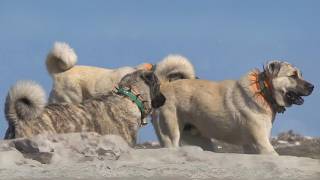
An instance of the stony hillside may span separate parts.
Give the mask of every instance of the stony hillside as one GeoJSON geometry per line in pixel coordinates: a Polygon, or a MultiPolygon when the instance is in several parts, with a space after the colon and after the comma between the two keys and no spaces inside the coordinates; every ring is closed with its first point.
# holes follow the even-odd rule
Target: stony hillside
{"type": "MultiPolygon", "coordinates": [[[[198,147],[188,146],[176,149],[145,149],[146,145],[139,145],[140,149],[131,149],[121,137],[109,135],[104,137],[94,133],[73,133],[75,134],[49,135],[39,135],[29,139],[20,139],[8,141],[0,141],[0,179],[33,179],[103,179],[178,179],[227,179],[307,179],[320,179],[320,160],[300,157],[284,156],[277,157],[271,156],[252,155],[221,153],[217,153],[205,151],[198,147]]],[[[156,148],[155,143],[147,145],[156,148]]],[[[280,144],[278,150],[281,150],[280,144]]],[[[291,151],[285,150],[286,153],[291,151]]]]}

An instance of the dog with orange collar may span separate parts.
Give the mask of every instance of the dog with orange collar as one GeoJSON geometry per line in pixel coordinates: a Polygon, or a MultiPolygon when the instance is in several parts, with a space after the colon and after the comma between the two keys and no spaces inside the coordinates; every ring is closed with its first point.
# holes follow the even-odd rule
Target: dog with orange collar
{"type": "Polygon", "coordinates": [[[300,70],[287,62],[279,61],[269,61],[263,69],[263,71],[253,70],[246,74],[239,80],[228,80],[220,82],[215,82],[204,80],[181,80],[166,84],[161,87],[161,91],[167,99],[166,103],[163,107],[159,108],[153,116],[153,124],[159,139],[162,146],[167,147],[177,147],[182,144],[187,144],[198,145],[205,149],[212,150],[212,139],[222,140],[229,143],[243,146],[245,153],[266,154],[278,155],[269,140],[273,123],[277,113],[283,113],[287,107],[294,105],[302,105],[304,101],[302,97],[310,95],[315,87],[312,84],[303,79],[300,70]]]}

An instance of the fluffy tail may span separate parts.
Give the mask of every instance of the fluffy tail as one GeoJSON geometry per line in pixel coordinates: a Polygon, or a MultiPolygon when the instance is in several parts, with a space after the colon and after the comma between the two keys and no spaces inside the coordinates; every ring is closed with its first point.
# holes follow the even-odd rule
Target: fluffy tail
{"type": "Polygon", "coordinates": [[[194,68],[190,61],[186,58],[182,56],[178,55],[170,55],[166,57],[163,60],[157,64],[155,68],[155,72],[161,82],[166,81],[168,82],[180,79],[195,79],[196,77],[194,68]]]}
{"type": "Polygon", "coordinates": [[[52,75],[53,74],[63,72],[71,68],[76,64],[77,60],[77,56],[74,51],[67,43],[59,42],[55,42],[55,43],[52,49],[49,53],[46,60],[46,64],[48,72],[52,75]]]}
{"type": "Polygon", "coordinates": [[[32,81],[19,81],[13,86],[11,88],[6,98],[5,107],[5,115],[9,125],[16,125],[19,121],[32,119],[38,117],[42,112],[46,104],[46,100],[45,93],[41,86],[32,81]]]}

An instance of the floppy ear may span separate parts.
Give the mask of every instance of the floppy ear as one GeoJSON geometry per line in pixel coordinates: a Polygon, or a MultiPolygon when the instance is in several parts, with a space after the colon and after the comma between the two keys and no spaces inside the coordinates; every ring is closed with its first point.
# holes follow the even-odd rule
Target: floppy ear
{"type": "Polygon", "coordinates": [[[155,81],[155,74],[151,71],[144,71],[141,75],[141,76],[144,80],[148,82],[152,82],[155,81]]]}
{"type": "Polygon", "coordinates": [[[165,104],[166,99],[164,95],[160,92],[160,84],[158,79],[154,72],[150,71],[145,71],[147,72],[143,72],[141,76],[146,82],[150,87],[153,92],[150,92],[156,95],[156,96],[153,97],[151,101],[151,104],[153,108],[158,108],[165,104]]]}
{"type": "Polygon", "coordinates": [[[267,63],[267,65],[266,69],[267,73],[273,76],[275,76],[279,73],[281,66],[281,62],[279,61],[271,61],[267,63]]]}
{"type": "Polygon", "coordinates": [[[158,96],[156,96],[153,100],[152,98],[151,104],[153,108],[158,108],[164,105],[164,104],[166,100],[165,96],[161,93],[160,92],[158,96]]]}

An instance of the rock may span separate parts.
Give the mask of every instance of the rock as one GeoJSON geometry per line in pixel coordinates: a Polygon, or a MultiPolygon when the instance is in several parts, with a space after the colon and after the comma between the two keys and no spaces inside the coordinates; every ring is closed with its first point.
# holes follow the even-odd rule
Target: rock
{"type": "Polygon", "coordinates": [[[8,169],[12,168],[16,168],[18,164],[19,165],[20,165],[24,163],[24,159],[23,155],[16,150],[13,149],[9,150],[1,151],[0,156],[0,169],[4,169],[8,168],[8,169]]]}
{"type": "Polygon", "coordinates": [[[297,157],[281,156],[248,155],[240,154],[216,153],[202,150],[200,147],[192,146],[186,146],[179,148],[158,148],[158,143],[147,143],[135,149],[129,147],[125,141],[120,137],[111,135],[102,136],[94,133],[74,133],[70,134],[50,135],[43,134],[30,138],[25,138],[6,141],[0,141],[0,179],[12,180],[29,179],[92,179],[96,180],[101,179],[126,179],[130,180],[139,179],[173,179],[177,180],[188,179],[272,179],[320,179],[320,161],[315,159],[297,157]],[[151,146],[151,150],[146,148],[151,146]]]}
{"type": "Polygon", "coordinates": [[[144,142],[143,144],[138,144],[134,147],[137,149],[156,149],[161,147],[159,143],[160,142],[150,141],[146,141],[148,142],[144,142]]]}
{"type": "Polygon", "coordinates": [[[284,132],[279,134],[277,138],[279,140],[286,141],[292,143],[292,142],[301,141],[305,140],[304,136],[300,135],[301,134],[294,133],[294,131],[292,130],[287,131],[289,132],[284,132]]]}
{"type": "Polygon", "coordinates": [[[23,153],[39,153],[39,149],[37,143],[34,142],[29,139],[22,139],[20,140],[12,141],[14,145],[15,148],[19,151],[23,153]]]}
{"type": "Polygon", "coordinates": [[[40,152],[36,153],[23,153],[23,155],[25,158],[34,160],[39,162],[43,164],[49,164],[51,162],[53,154],[52,153],[44,152],[40,152]]]}
{"type": "Polygon", "coordinates": [[[68,134],[63,134],[55,135],[45,134],[41,134],[29,139],[28,138],[24,138],[8,141],[2,145],[0,147],[5,148],[14,148],[21,153],[24,157],[28,159],[32,159],[40,162],[44,164],[64,163],[64,162],[68,163],[71,161],[81,161],[84,159],[91,159],[87,157],[97,158],[100,156],[104,156],[104,158],[113,159],[117,159],[122,152],[127,152],[130,148],[124,140],[118,136],[101,136],[95,133],[72,133],[68,134]]]}
{"type": "MultiPolygon", "coordinates": [[[[281,155],[293,156],[304,157],[308,157],[316,159],[320,159],[320,138],[316,138],[299,135],[300,134],[295,133],[291,130],[287,132],[281,133],[276,137],[271,138],[271,142],[277,152],[281,155]]],[[[214,152],[221,153],[243,153],[242,147],[226,143],[221,141],[216,140],[212,140],[215,145],[215,147],[214,152]]]]}

